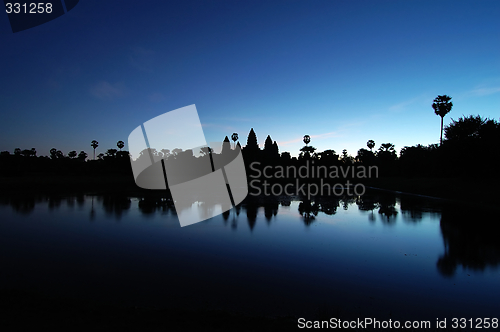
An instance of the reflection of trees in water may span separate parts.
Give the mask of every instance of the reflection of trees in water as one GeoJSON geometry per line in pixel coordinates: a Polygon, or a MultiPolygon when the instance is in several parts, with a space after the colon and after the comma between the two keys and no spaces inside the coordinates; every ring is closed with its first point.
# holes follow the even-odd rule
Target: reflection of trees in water
{"type": "Polygon", "coordinates": [[[58,196],[49,196],[48,201],[48,206],[49,210],[53,210],[57,209],[61,206],[62,200],[62,198],[58,196]]]}
{"type": "Polygon", "coordinates": [[[404,221],[414,222],[418,222],[422,220],[424,213],[428,215],[439,215],[442,205],[442,201],[430,199],[425,197],[410,195],[403,195],[397,196],[392,193],[382,192],[370,192],[357,198],[355,203],[360,211],[370,211],[368,218],[371,221],[375,221],[375,216],[374,212],[376,208],[382,221],[391,224],[395,222],[398,214],[398,210],[395,203],[399,203],[399,210],[401,211],[404,221]]]}
{"type": "Polygon", "coordinates": [[[497,267],[500,263],[500,243],[498,240],[498,229],[497,224],[498,216],[498,212],[492,213],[488,213],[481,211],[460,209],[456,207],[443,209],[440,224],[445,249],[445,253],[438,259],[437,264],[438,271],[444,276],[450,277],[454,275],[457,267],[458,266],[475,271],[482,271],[487,267],[497,267]]]}
{"type": "Polygon", "coordinates": [[[375,221],[375,216],[374,212],[377,208],[381,220],[386,223],[391,224],[395,222],[398,211],[395,204],[399,202],[399,209],[401,212],[405,221],[417,222],[422,220],[424,213],[429,214],[439,214],[442,206],[442,202],[438,200],[433,200],[428,198],[410,195],[402,195],[398,197],[391,193],[381,192],[371,192],[356,198],[356,204],[359,210],[371,212],[368,216],[369,221],[375,221]]]}
{"type": "Polygon", "coordinates": [[[75,206],[75,202],[78,207],[83,207],[85,204],[85,195],[80,193],[72,196],[67,196],[66,199],[66,205],[69,207],[73,208],[75,206]]]}
{"type": "Polygon", "coordinates": [[[0,198],[0,205],[6,205],[11,206],[14,211],[19,214],[28,215],[32,213],[34,209],[37,200],[35,196],[25,196],[16,195],[12,196],[5,196],[0,198]]]}
{"type": "Polygon", "coordinates": [[[337,196],[326,196],[324,197],[317,197],[314,202],[308,200],[304,200],[300,203],[298,209],[299,213],[302,217],[305,225],[309,226],[315,219],[320,212],[321,212],[327,215],[335,215],[340,204],[344,209],[348,209],[349,205],[353,204],[356,200],[355,197],[351,197],[345,196],[341,198],[337,196]]]}
{"type": "Polygon", "coordinates": [[[7,196],[0,196],[0,205],[4,205],[9,206],[17,213],[26,215],[30,214],[34,211],[36,204],[42,203],[46,203],[49,209],[52,210],[59,208],[64,203],[70,208],[74,207],[76,202],[79,207],[83,207],[85,203],[85,195],[82,194],[62,196],[58,195],[30,194],[15,194],[7,196]]]}
{"type": "Polygon", "coordinates": [[[321,200],[320,203],[320,211],[328,215],[332,215],[336,214],[337,210],[337,209],[339,206],[339,200],[332,198],[333,199],[325,200],[326,201],[321,200]]]}
{"type": "Polygon", "coordinates": [[[360,211],[367,211],[372,212],[368,215],[368,219],[372,222],[376,221],[374,213],[375,209],[378,209],[378,213],[382,222],[389,224],[393,224],[396,220],[398,212],[396,208],[396,196],[392,194],[378,193],[376,194],[369,194],[356,198],[355,202],[357,206],[360,211]]]}
{"type": "Polygon", "coordinates": [[[423,217],[423,213],[431,214],[441,210],[441,204],[442,204],[439,200],[435,200],[417,196],[413,196],[403,195],[400,200],[400,209],[403,215],[405,221],[416,222],[421,221],[423,217]]]}
{"type": "Polygon", "coordinates": [[[395,207],[396,203],[396,197],[393,195],[390,196],[386,195],[382,195],[384,196],[380,196],[377,204],[378,210],[378,212],[380,216],[382,221],[388,224],[392,224],[396,221],[396,217],[398,213],[398,212],[395,207]]]}
{"type": "Polygon", "coordinates": [[[281,206],[287,206],[287,207],[291,205],[291,198],[287,196],[280,198],[278,202],[281,206]]]}
{"type": "Polygon", "coordinates": [[[376,208],[377,204],[376,200],[375,200],[374,196],[370,195],[363,195],[365,196],[361,196],[357,197],[356,202],[357,207],[358,205],[358,210],[363,211],[369,211],[371,212],[368,217],[368,219],[372,222],[376,221],[375,220],[374,209],[376,208]]]}
{"type": "Polygon", "coordinates": [[[376,199],[377,198],[372,195],[363,195],[365,196],[361,196],[357,197],[356,201],[356,205],[357,205],[359,210],[364,211],[373,211],[376,207],[376,203],[377,203],[376,199]]]}
{"type": "Polygon", "coordinates": [[[231,209],[226,211],[222,214],[225,226],[227,223],[231,215],[232,215],[231,222],[231,228],[234,230],[238,229],[237,228],[237,220],[241,210],[241,204],[240,204],[235,207],[231,209]]]}
{"type": "Polygon", "coordinates": [[[318,197],[315,201],[317,202],[319,207],[318,212],[321,212],[327,215],[332,215],[336,214],[336,213],[341,201],[342,201],[343,206],[345,203],[348,207],[350,200],[351,199],[344,198],[346,197],[340,198],[337,196],[328,196],[324,197],[318,197]]]}
{"type": "Polygon", "coordinates": [[[268,224],[270,224],[272,217],[277,215],[279,207],[279,202],[275,201],[277,202],[271,202],[264,205],[264,212],[265,218],[268,224]]]}
{"type": "Polygon", "coordinates": [[[131,207],[131,202],[129,198],[125,196],[108,195],[103,197],[103,201],[102,202],[104,210],[106,214],[115,216],[118,219],[120,219],[124,211],[126,211],[131,207]]]}
{"type": "Polygon", "coordinates": [[[228,220],[229,220],[231,215],[232,215],[231,222],[231,228],[234,230],[238,229],[237,228],[237,220],[241,210],[241,204],[240,204],[235,207],[231,209],[226,211],[222,214],[224,222],[224,225],[227,225],[228,220]]]}
{"type": "Polygon", "coordinates": [[[172,199],[168,197],[156,196],[145,196],[141,197],[138,203],[139,210],[144,214],[147,215],[154,213],[158,211],[164,212],[168,212],[170,210],[174,210],[174,205],[172,199]]]}
{"type": "Polygon", "coordinates": [[[402,204],[400,208],[405,221],[406,220],[413,222],[417,222],[422,220],[423,216],[423,211],[418,206],[414,206],[414,205],[409,207],[405,206],[404,208],[402,204]]]}
{"type": "Polygon", "coordinates": [[[354,196],[342,196],[341,201],[342,203],[342,207],[344,210],[348,210],[349,206],[355,204],[356,202],[356,197],[354,196]]]}
{"type": "Polygon", "coordinates": [[[223,212],[222,215],[224,221],[224,225],[225,223],[226,225],[229,218],[231,211],[232,210],[230,210],[223,212]]]}
{"type": "Polygon", "coordinates": [[[320,207],[318,203],[314,202],[314,203],[309,200],[303,200],[299,205],[298,210],[300,215],[301,215],[306,226],[309,226],[315,219],[315,218],[318,214],[320,207]]]}

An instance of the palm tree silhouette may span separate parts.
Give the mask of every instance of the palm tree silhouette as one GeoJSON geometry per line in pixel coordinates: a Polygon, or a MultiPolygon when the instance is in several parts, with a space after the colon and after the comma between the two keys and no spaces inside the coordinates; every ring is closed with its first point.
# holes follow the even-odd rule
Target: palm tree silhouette
{"type": "Polygon", "coordinates": [[[311,155],[315,158],[316,156],[317,155],[313,152],[317,149],[312,146],[308,146],[311,140],[309,135],[305,135],[303,138],[303,142],[307,145],[300,149],[301,153],[299,156],[300,158],[304,158],[308,159],[312,156],[311,155]]]}
{"type": "Polygon", "coordinates": [[[440,145],[442,144],[443,128],[443,119],[446,114],[450,112],[453,105],[450,101],[451,99],[452,98],[446,95],[438,95],[438,97],[433,100],[432,108],[434,109],[436,115],[439,115],[441,118],[441,130],[440,141],[440,145]]]}
{"type": "Polygon", "coordinates": [[[231,138],[233,141],[235,145],[236,148],[236,142],[238,139],[239,138],[237,133],[233,133],[231,138]]]}
{"type": "Polygon", "coordinates": [[[367,142],[367,146],[370,150],[371,152],[374,146],[375,148],[375,142],[372,140],[368,140],[367,142]]]}
{"type": "Polygon", "coordinates": [[[91,145],[94,150],[94,161],[95,159],[95,150],[98,146],[98,142],[95,140],[94,139],[91,143],[91,145]]]}
{"type": "Polygon", "coordinates": [[[395,148],[394,144],[390,143],[384,143],[380,145],[379,151],[381,151],[390,152],[395,150],[395,148]]]}
{"type": "Polygon", "coordinates": [[[121,150],[119,151],[122,151],[122,149],[124,146],[124,142],[122,141],[118,141],[117,143],[117,147],[121,150]]]}
{"type": "Polygon", "coordinates": [[[49,152],[50,152],[50,158],[52,159],[56,159],[57,157],[56,152],[57,154],[57,149],[55,148],[51,148],[49,152]]]}

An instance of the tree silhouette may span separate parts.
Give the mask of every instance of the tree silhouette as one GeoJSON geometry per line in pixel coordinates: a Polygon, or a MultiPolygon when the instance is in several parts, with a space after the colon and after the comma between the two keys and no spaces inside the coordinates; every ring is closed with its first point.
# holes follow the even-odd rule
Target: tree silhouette
{"type": "Polygon", "coordinates": [[[371,152],[374,146],[375,148],[375,141],[371,140],[368,140],[367,142],[367,146],[370,150],[371,152]]]}
{"type": "Polygon", "coordinates": [[[52,159],[56,159],[57,157],[56,152],[57,154],[57,150],[56,148],[52,148],[52,150],[51,148],[49,152],[50,154],[50,158],[52,159]]]}
{"type": "MultiPolygon", "coordinates": [[[[179,154],[183,152],[183,150],[179,148],[174,148],[176,149],[173,149],[171,153],[173,157],[177,157],[179,154]]],[[[154,149],[150,149],[152,154],[154,155],[156,152],[156,150],[154,149]]]]}
{"type": "Polygon", "coordinates": [[[68,153],[68,157],[71,159],[75,158],[77,156],[77,152],[75,151],[71,151],[68,153]]]}
{"type": "Polygon", "coordinates": [[[353,161],[353,158],[350,156],[348,154],[346,149],[343,149],[342,154],[341,161],[344,163],[349,163],[353,161]]]}
{"type": "Polygon", "coordinates": [[[356,160],[362,163],[367,164],[373,164],[375,160],[375,157],[373,152],[369,150],[362,148],[363,149],[359,149],[357,153],[356,160]]]}
{"type": "Polygon", "coordinates": [[[318,155],[321,161],[330,164],[335,162],[338,161],[338,156],[336,155],[336,151],[332,150],[333,149],[329,149],[322,152],[318,153],[318,155]]]}
{"type": "Polygon", "coordinates": [[[111,157],[115,157],[117,152],[117,150],[115,149],[108,149],[106,153],[107,156],[111,157]]]}
{"type": "Polygon", "coordinates": [[[170,157],[171,154],[169,149],[161,149],[161,151],[163,154],[163,158],[166,159],[169,157],[170,157]]]}
{"type": "Polygon", "coordinates": [[[390,143],[382,143],[380,147],[378,152],[377,153],[377,157],[379,161],[386,162],[391,162],[396,160],[397,159],[397,155],[395,151],[395,147],[394,144],[390,143]]]}
{"type": "Polygon", "coordinates": [[[291,154],[288,152],[282,152],[281,154],[281,158],[284,160],[291,160],[291,154]]]}
{"type": "Polygon", "coordinates": [[[309,159],[310,159],[312,155],[315,159],[316,158],[316,154],[314,153],[316,149],[315,147],[306,145],[300,149],[301,153],[299,155],[299,159],[304,159],[302,158],[309,159]]]}
{"type": "Polygon", "coordinates": [[[468,117],[461,117],[456,121],[452,119],[452,123],[444,128],[445,136],[446,139],[452,141],[463,141],[478,138],[486,135],[481,135],[484,130],[486,124],[491,120],[495,124],[495,120],[484,119],[479,115],[475,117],[471,115],[468,117]]]}
{"type": "Polygon", "coordinates": [[[299,155],[299,159],[304,159],[302,158],[309,159],[311,158],[311,155],[316,158],[317,157],[315,153],[314,155],[314,151],[317,149],[312,146],[308,146],[311,140],[309,135],[305,135],[303,138],[303,141],[306,145],[300,149],[301,153],[299,155]]]}
{"type": "Polygon", "coordinates": [[[390,152],[395,150],[395,148],[394,144],[390,143],[382,143],[379,149],[379,151],[383,151],[390,152]]]}
{"type": "Polygon", "coordinates": [[[441,128],[440,141],[440,145],[442,144],[443,130],[443,120],[445,115],[450,112],[453,105],[450,101],[451,99],[452,98],[446,95],[438,95],[438,97],[434,99],[432,106],[435,112],[435,114],[441,117],[441,128]]]}
{"type": "Polygon", "coordinates": [[[239,138],[237,133],[233,133],[231,137],[231,138],[233,141],[235,145],[236,148],[236,142],[238,139],[239,138]]]}
{"type": "Polygon", "coordinates": [[[124,142],[122,141],[118,141],[117,143],[117,147],[121,150],[119,151],[122,151],[122,149],[124,146],[124,142]]]}
{"type": "Polygon", "coordinates": [[[94,151],[94,161],[95,159],[95,151],[98,146],[98,142],[95,140],[94,139],[91,143],[91,145],[94,151]]]}
{"type": "Polygon", "coordinates": [[[21,151],[21,155],[25,157],[30,157],[31,155],[31,150],[25,149],[21,151]]]}
{"type": "Polygon", "coordinates": [[[79,153],[77,158],[81,161],[85,161],[86,157],[87,159],[88,154],[86,152],[82,151],[79,153]]]}
{"type": "MultiPolygon", "coordinates": [[[[204,147],[200,148],[200,151],[203,156],[205,156],[211,154],[213,151],[214,150],[209,147],[204,147]]],[[[164,151],[164,156],[165,156],[165,152],[164,151]]],[[[163,153],[164,150],[162,150],[163,153]]],[[[168,151],[170,150],[165,150],[168,151]]],[[[170,152],[169,153],[170,155],[170,152]]]]}

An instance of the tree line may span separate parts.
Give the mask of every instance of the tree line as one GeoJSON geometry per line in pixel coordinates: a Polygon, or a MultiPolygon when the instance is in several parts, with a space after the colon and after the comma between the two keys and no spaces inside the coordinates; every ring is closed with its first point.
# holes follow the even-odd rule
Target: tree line
{"type": "MultiPolygon", "coordinates": [[[[452,109],[451,97],[442,94],[433,100],[432,109],[441,119],[441,135],[439,144],[407,146],[401,148],[398,156],[395,145],[389,142],[381,143],[377,150],[375,140],[368,140],[365,148],[360,148],[355,156],[350,155],[346,149],[339,153],[332,149],[319,152],[311,144],[311,138],[308,134],[303,137],[304,146],[299,150],[298,157],[292,157],[290,152],[279,152],[278,144],[268,135],[264,142],[263,149],[260,148],[255,131],[251,128],[244,147],[240,146],[238,133],[231,134],[232,146],[228,136],[224,137],[222,152],[241,148],[247,169],[252,162],[257,161],[262,165],[302,165],[308,161],[314,161],[319,165],[350,165],[379,166],[381,176],[426,176],[435,177],[468,175],[469,176],[485,175],[496,176],[497,161],[500,154],[500,125],[498,121],[477,115],[463,116],[443,127],[443,119],[452,109]]],[[[93,140],[89,143],[93,150],[92,161],[85,151],[71,151],[66,154],[55,148],[51,148],[49,156],[37,156],[36,148],[24,149],[16,148],[12,154],[8,151],[0,152],[0,169],[14,173],[21,171],[69,171],[73,168],[80,170],[87,169],[126,172],[131,172],[129,152],[124,150],[125,145],[124,141],[118,141],[115,148],[108,149],[96,156],[96,150],[99,146],[98,141],[93,140]]],[[[157,159],[175,159],[187,155],[180,149],[162,149],[158,148],[147,151],[157,159]]],[[[213,153],[213,149],[206,148],[205,155],[213,153]]]]}

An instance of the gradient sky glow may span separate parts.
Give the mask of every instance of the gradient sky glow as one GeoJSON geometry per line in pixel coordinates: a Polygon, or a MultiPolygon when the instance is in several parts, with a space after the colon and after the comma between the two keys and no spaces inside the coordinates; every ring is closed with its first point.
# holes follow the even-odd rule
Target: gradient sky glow
{"type": "Polygon", "coordinates": [[[154,1],[82,0],[72,11],[50,22],[15,34],[10,31],[6,14],[0,14],[0,151],[36,148],[39,155],[47,155],[53,146],[66,154],[72,150],[84,150],[91,156],[90,142],[95,139],[100,143],[97,153],[116,147],[117,140],[126,141],[131,131],[142,123],[165,112],[195,104],[208,142],[219,141],[235,132],[239,133],[241,145],[245,145],[250,127],[254,128],[261,146],[268,134],[277,141],[281,152],[288,151],[295,155],[303,145],[301,136],[308,134],[318,151],[333,149],[339,154],[345,148],[352,156],[371,139],[375,140],[377,149],[381,143],[392,142],[397,150],[420,143],[425,145],[439,142],[440,120],[431,107],[432,101],[438,94],[451,95],[454,108],[445,118],[445,124],[463,115],[478,114],[499,120],[500,113],[500,1],[213,1],[154,1]]]}

